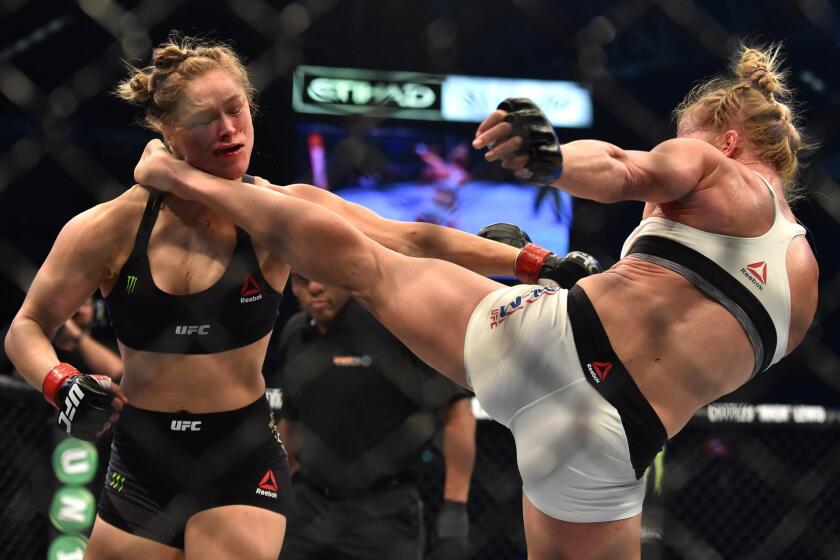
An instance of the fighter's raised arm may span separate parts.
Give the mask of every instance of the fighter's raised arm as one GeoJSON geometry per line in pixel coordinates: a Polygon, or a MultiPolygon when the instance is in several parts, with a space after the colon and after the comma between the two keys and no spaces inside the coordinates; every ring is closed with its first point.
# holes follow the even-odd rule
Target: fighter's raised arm
{"type": "Polygon", "coordinates": [[[625,150],[607,142],[596,140],[579,140],[560,145],[547,119],[535,104],[526,98],[506,99],[479,127],[472,145],[476,148],[489,148],[484,157],[489,161],[499,161],[503,167],[513,170],[519,177],[539,184],[555,186],[577,197],[608,203],[630,200],[658,203],[674,201],[698,188],[704,179],[725,162],[737,143],[724,134],[712,144],[711,139],[687,138],[670,139],[647,151],[625,150]]]}

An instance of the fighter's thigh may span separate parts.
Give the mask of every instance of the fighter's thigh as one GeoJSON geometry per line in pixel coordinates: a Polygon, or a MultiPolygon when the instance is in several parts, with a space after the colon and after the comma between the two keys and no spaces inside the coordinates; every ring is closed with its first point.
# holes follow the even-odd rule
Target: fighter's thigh
{"type": "Polygon", "coordinates": [[[424,361],[459,384],[466,386],[464,363],[464,344],[468,322],[474,309],[485,296],[503,285],[454,264],[436,259],[412,258],[383,248],[375,252],[376,272],[369,276],[370,282],[352,293],[382,322],[385,327],[424,361]]]}
{"type": "Polygon", "coordinates": [[[558,520],[550,517],[536,509],[527,497],[523,495],[523,513],[529,560],[639,560],[641,556],[640,540],[641,528],[641,514],[625,519],[614,521],[590,523],[575,523],[558,520]]]}
{"type": "Polygon", "coordinates": [[[277,560],[284,539],[286,524],[286,516],[266,509],[243,505],[230,505],[205,510],[193,515],[187,523],[185,531],[185,560],[223,560],[233,558],[246,558],[256,560],[277,560]]]}
{"type": "Polygon", "coordinates": [[[183,551],[145,538],[139,537],[118,528],[106,522],[97,516],[84,557],[87,560],[145,560],[151,558],[163,560],[179,560],[184,558],[183,551]]]}

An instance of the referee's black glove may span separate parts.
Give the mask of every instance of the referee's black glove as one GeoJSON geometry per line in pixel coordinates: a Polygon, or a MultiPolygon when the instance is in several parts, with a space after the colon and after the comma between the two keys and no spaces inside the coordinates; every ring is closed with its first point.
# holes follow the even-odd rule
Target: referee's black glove
{"type": "Polygon", "coordinates": [[[437,532],[437,541],[428,560],[466,560],[470,557],[469,522],[466,503],[445,500],[437,518],[436,526],[437,532]]]}

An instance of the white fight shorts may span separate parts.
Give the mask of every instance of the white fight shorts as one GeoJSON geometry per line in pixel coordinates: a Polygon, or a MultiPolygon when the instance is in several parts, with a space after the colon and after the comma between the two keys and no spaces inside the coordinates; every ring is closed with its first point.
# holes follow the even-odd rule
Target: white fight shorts
{"type": "Polygon", "coordinates": [[[602,522],[629,518],[641,512],[645,491],[645,478],[636,476],[626,433],[619,412],[585,377],[567,310],[569,291],[530,285],[520,285],[496,290],[482,300],[470,317],[465,342],[465,362],[467,377],[480,403],[490,416],[510,429],[515,438],[518,466],[523,482],[523,490],[535,507],[550,517],[571,522],[602,522]]]}

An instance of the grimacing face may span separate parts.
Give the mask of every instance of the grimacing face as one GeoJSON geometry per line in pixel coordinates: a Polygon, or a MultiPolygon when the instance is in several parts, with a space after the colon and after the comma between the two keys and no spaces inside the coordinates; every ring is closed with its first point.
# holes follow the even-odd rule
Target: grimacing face
{"type": "Polygon", "coordinates": [[[253,126],[248,99],[240,83],[228,72],[221,70],[214,70],[192,79],[184,89],[169,123],[164,130],[164,135],[175,155],[203,171],[228,179],[240,179],[248,168],[254,140],[253,126]]]}

